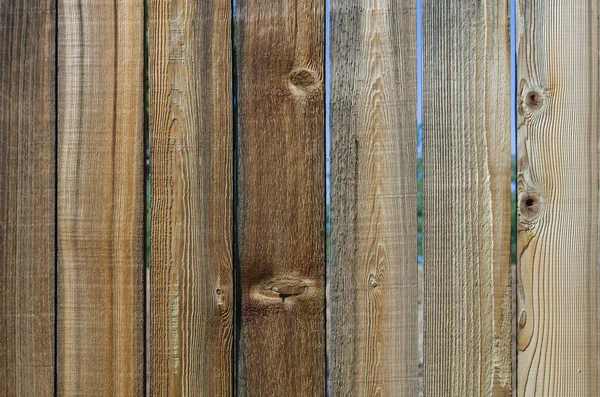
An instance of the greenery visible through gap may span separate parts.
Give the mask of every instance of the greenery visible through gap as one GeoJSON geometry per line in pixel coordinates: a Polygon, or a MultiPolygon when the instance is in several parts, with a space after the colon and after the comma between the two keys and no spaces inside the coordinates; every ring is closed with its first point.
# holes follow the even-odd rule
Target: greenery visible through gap
{"type": "Polygon", "coordinates": [[[511,157],[511,245],[510,260],[511,264],[516,264],[516,255],[517,235],[516,212],[516,178],[517,174],[516,169],[516,158],[514,154],[511,157]]]}

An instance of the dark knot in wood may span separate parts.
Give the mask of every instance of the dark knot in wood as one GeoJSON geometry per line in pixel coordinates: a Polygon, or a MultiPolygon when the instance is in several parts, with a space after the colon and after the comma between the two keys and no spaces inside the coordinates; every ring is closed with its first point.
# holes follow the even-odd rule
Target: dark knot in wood
{"type": "Polygon", "coordinates": [[[543,105],[545,100],[543,93],[537,90],[530,90],[525,93],[524,99],[524,103],[527,108],[531,111],[535,111],[540,109],[543,105]]]}
{"type": "Polygon", "coordinates": [[[289,75],[289,79],[292,84],[297,87],[303,89],[316,85],[317,79],[313,72],[307,69],[297,69],[292,71],[289,75]]]}
{"type": "Polygon", "coordinates": [[[541,198],[537,192],[533,191],[527,191],[521,195],[519,202],[519,214],[522,216],[523,220],[530,220],[534,218],[541,212],[542,208],[542,202],[541,198]]]}

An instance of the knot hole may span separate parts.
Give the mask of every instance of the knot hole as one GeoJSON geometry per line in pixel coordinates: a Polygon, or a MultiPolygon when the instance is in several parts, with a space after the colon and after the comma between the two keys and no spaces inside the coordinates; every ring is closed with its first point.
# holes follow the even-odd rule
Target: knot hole
{"type": "Polygon", "coordinates": [[[522,216],[526,219],[531,219],[538,215],[541,211],[542,204],[541,203],[541,199],[538,194],[534,191],[529,191],[523,194],[519,202],[519,211],[522,216]]]}
{"type": "Polygon", "coordinates": [[[543,105],[544,101],[544,94],[536,90],[532,90],[530,91],[529,91],[525,94],[524,103],[527,108],[533,111],[540,109],[543,105]]]}

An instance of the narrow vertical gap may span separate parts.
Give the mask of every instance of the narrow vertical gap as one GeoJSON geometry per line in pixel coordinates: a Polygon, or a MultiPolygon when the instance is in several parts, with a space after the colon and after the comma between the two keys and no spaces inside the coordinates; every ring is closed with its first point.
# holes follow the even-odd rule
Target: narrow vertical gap
{"type": "Polygon", "coordinates": [[[144,185],[143,189],[144,211],[144,219],[143,223],[144,235],[144,265],[142,273],[144,294],[143,305],[144,309],[143,322],[144,335],[143,356],[144,360],[143,365],[144,378],[143,391],[144,396],[149,396],[149,374],[150,332],[149,328],[151,312],[150,311],[149,271],[151,258],[150,255],[150,237],[151,196],[150,173],[150,162],[149,109],[149,37],[148,0],[145,0],[143,10],[144,25],[143,34],[144,57],[143,62],[143,81],[144,87],[143,96],[144,116],[143,120],[144,142],[144,185]]]}
{"type": "Polygon", "coordinates": [[[511,251],[510,256],[512,265],[516,263],[516,19],[515,0],[510,0],[510,19],[509,23],[510,33],[510,79],[511,89],[510,100],[511,105],[510,109],[511,119],[511,194],[512,198],[511,203],[511,251]]]}
{"type": "Polygon", "coordinates": [[[325,165],[325,190],[324,194],[325,210],[325,237],[324,241],[325,259],[325,277],[324,284],[326,289],[325,293],[324,312],[325,338],[325,394],[329,397],[328,367],[329,369],[329,348],[327,308],[329,300],[329,281],[330,270],[331,232],[330,224],[331,214],[331,200],[330,177],[331,162],[330,149],[331,145],[330,134],[330,37],[330,0],[324,0],[325,35],[324,40],[324,102],[325,134],[324,139],[325,165]]]}
{"type": "Polygon", "coordinates": [[[59,1],[55,1],[55,10],[54,21],[55,25],[54,50],[54,87],[55,91],[54,94],[55,98],[54,105],[55,150],[54,155],[54,248],[54,280],[53,284],[54,290],[54,321],[53,328],[54,332],[53,339],[53,346],[54,386],[54,396],[58,397],[58,302],[58,195],[59,139],[59,100],[58,96],[59,90],[59,1]]]}
{"type": "Polygon", "coordinates": [[[324,145],[325,155],[325,225],[326,229],[325,244],[326,263],[329,264],[330,260],[330,202],[331,198],[330,181],[330,169],[331,165],[330,160],[330,100],[330,41],[329,37],[330,27],[329,15],[330,9],[330,0],[325,0],[325,38],[324,42],[325,46],[324,89],[325,131],[325,141],[324,145]]]}
{"type": "Polygon", "coordinates": [[[511,136],[511,227],[510,250],[511,281],[512,301],[512,328],[511,343],[512,365],[512,393],[516,396],[517,386],[517,352],[516,348],[517,336],[517,303],[516,260],[517,225],[516,212],[517,195],[516,182],[516,149],[517,135],[516,118],[516,60],[516,0],[510,0],[510,17],[509,21],[510,37],[510,81],[511,87],[510,98],[511,126],[510,130],[511,136]]]}
{"type": "Polygon", "coordinates": [[[422,7],[421,0],[416,0],[416,100],[417,98],[416,121],[417,157],[416,171],[417,183],[417,262],[418,269],[417,278],[417,305],[418,309],[417,318],[417,339],[419,344],[418,349],[418,365],[419,395],[422,396],[424,392],[424,359],[423,355],[424,351],[424,324],[423,320],[424,300],[423,257],[422,240],[423,236],[422,231],[422,222],[423,214],[422,201],[423,197],[422,186],[422,178],[423,174],[422,163],[422,7]]]}
{"type": "Polygon", "coordinates": [[[416,5],[417,9],[416,14],[416,66],[417,108],[416,112],[417,134],[417,230],[418,236],[417,240],[418,256],[418,264],[422,266],[422,33],[421,10],[421,0],[417,0],[416,5]]]}
{"type": "Polygon", "coordinates": [[[237,96],[238,90],[236,34],[236,0],[232,0],[231,38],[232,76],[232,117],[233,173],[232,177],[233,189],[232,212],[232,252],[233,292],[234,310],[233,327],[232,370],[232,393],[234,397],[238,395],[239,359],[241,326],[242,318],[241,312],[242,308],[241,279],[238,239],[238,226],[237,228],[238,214],[237,207],[239,194],[238,187],[238,119],[237,96]]]}

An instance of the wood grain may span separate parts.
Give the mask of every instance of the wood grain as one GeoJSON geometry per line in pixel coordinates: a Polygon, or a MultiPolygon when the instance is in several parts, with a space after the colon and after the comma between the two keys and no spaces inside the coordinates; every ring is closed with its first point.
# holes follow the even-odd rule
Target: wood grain
{"type": "Polygon", "coordinates": [[[423,243],[425,276],[424,337],[424,390],[426,396],[511,396],[511,285],[510,256],[510,65],[509,42],[509,0],[472,2],[423,0],[423,243]]]}
{"type": "Polygon", "coordinates": [[[586,1],[557,3],[541,0],[518,3],[517,97],[518,101],[518,236],[517,247],[518,269],[518,396],[597,396],[600,392],[599,383],[597,278],[598,248],[598,72],[598,1],[586,1]]]}
{"type": "Polygon", "coordinates": [[[138,396],[143,394],[144,366],[143,341],[143,254],[144,185],[143,130],[143,58],[144,23],[143,2],[129,0],[109,2],[90,0],[60,0],[58,22],[59,69],[58,108],[58,287],[58,395],[138,396]]]}
{"type": "Polygon", "coordinates": [[[329,363],[329,394],[335,396],[418,396],[417,318],[416,115],[416,3],[412,1],[332,0],[331,5],[331,230],[331,257],[329,279],[328,355],[329,363]]]}
{"type": "Polygon", "coordinates": [[[0,0],[0,316],[0,396],[52,396],[54,391],[54,355],[55,185],[55,6],[51,0],[28,0],[20,1],[0,0]]]}
{"type": "Polygon", "coordinates": [[[149,5],[149,97],[151,190],[150,339],[150,396],[230,396],[232,392],[233,303],[232,254],[232,190],[233,174],[231,8],[230,0],[193,1],[189,0],[150,0],[149,5]]]}
{"type": "Polygon", "coordinates": [[[324,126],[323,93],[324,5],[321,0],[277,0],[273,1],[241,0],[237,3],[237,20],[236,37],[238,93],[238,170],[237,223],[241,297],[238,362],[238,396],[323,396],[325,391],[325,349],[324,278],[325,274],[324,209],[324,126]]]}

